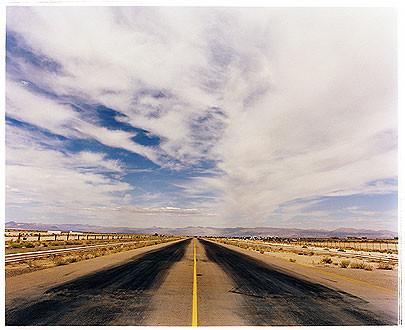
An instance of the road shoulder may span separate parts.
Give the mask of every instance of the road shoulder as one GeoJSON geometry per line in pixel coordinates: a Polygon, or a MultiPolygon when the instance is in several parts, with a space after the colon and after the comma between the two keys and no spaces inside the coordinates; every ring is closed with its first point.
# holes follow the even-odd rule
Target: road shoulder
{"type": "Polygon", "coordinates": [[[76,263],[45,269],[33,272],[11,277],[5,279],[5,295],[7,303],[20,298],[36,296],[52,287],[101,270],[119,265],[150,251],[155,250],[175,243],[179,241],[174,241],[156,245],[144,247],[133,250],[118,253],[87,260],[80,261],[76,263]]]}
{"type": "Polygon", "coordinates": [[[293,263],[267,254],[261,254],[255,251],[246,250],[236,246],[215,242],[215,243],[237,252],[244,254],[261,261],[285,273],[323,285],[338,291],[342,291],[362,299],[369,303],[370,309],[376,312],[386,314],[392,318],[398,318],[398,294],[397,285],[388,289],[384,283],[384,274],[381,275],[381,284],[376,283],[375,279],[370,283],[364,279],[365,270],[350,270],[344,273],[338,269],[321,268],[293,263]],[[355,275],[362,274],[359,276],[355,275]]]}

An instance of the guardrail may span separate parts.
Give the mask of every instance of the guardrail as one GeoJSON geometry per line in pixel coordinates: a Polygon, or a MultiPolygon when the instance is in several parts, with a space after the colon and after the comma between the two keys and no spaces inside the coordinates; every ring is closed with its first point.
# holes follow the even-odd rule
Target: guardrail
{"type": "Polygon", "coordinates": [[[112,234],[84,233],[59,233],[61,234],[42,232],[17,232],[14,234],[5,234],[5,242],[19,242],[23,241],[27,242],[40,241],[56,241],[79,240],[120,240],[137,239],[148,236],[146,235],[122,234],[112,234]]]}
{"type": "Polygon", "coordinates": [[[99,249],[97,248],[106,247],[138,243],[142,243],[149,242],[147,243],[159,241],[157,240],[151,240],[147,241],[136,241],[115,243],[103,244],[99,244],[88,246],[75,247],[69,248],[65,248],[50,250],[35,251],[31,252],[27,252],[8,254],[5,255],[5,263],[19,262],[22,261],[33,259],[43,258],[52,255],[60,255],[72,252],[99,249]]]}

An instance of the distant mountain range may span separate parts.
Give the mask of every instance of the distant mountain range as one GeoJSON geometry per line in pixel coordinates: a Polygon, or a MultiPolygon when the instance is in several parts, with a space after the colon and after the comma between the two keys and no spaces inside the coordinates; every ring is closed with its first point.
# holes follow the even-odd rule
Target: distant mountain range
{"type": "Polygon", "coordinates": [[[191,227],[167,228],[159,227],[141,228],[119,227],[109,227],[78,224],[52,224],[30,223],[19,223],[10,221],[5,224],[6,229],[52,230],[65,231],[105,233],[128,233],[151,234],[157,233],[160,234],[184,236],[191,236],[195,235],[202,236],[222,236],[226,237],[247,236],[275,236],[288,238],[293,237],[345,237],[349,236],[353,237],[382,238],[393,238],[397,236],[397,233],[386,230],[376,230],[345,228],[340,228],[333,230],[303,229],[291,228],[255,227],[250,228],[240,227],[219,228],[217,227],[191,227]]]}

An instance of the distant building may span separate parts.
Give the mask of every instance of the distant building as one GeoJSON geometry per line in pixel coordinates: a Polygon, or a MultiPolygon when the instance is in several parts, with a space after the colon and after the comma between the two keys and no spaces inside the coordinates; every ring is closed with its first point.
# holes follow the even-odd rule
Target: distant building
{"type": "Polygon", "coordinates": [[[48,234],[52,234],[59,235],[63,232],[59,231],[47,231],[48,234]]]}

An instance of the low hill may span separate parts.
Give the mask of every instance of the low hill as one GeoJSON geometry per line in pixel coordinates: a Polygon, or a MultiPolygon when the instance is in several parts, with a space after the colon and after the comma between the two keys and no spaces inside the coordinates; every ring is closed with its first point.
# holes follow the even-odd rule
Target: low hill
{"type": "Polygon", "coordinates": [[[191,227],[168,228],[160,227],[141,228],[121,227],[110,227],[79,224],[52,224],[30,223],[23,223],[11,221],[5,223],[5,229],[20,229],[43,230],[78,231],[83,232],[106,233],[128,233],[151,234],[157,233],[161,234],[185,236],[191,236],[195,235],[202,236],[223,236],[227,237],[244,236],[261,236],[296,237],[347,237],[349,236],[373,238],[393,238],[397,236],[397,233],[391,231],[383,230],[356,229],[352,228],[340,228],[333,230],[303,229],[291,228],[257,227],[248,228],[244,227],[231,227],[227,228],[211,227],[191,227]]]}

